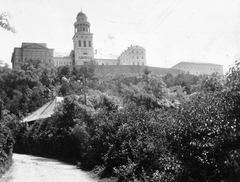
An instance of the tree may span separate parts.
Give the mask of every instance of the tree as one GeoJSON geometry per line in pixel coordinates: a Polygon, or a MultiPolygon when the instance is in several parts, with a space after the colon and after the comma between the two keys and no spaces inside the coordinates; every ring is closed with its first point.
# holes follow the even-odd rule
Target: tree
{"type": "Polygon", "coordinates": [[[58,69],[58,73],[57,73],[59,78],[62,79],[64,77],[69,78],[71,74],[71,70],[69,66],[67,64],[66,66],[60,67],[58,69]]]}
{"type": "Polygon", "coordinates": [[[147,66],[143,71],[146,76],[150,74],[151,72],[148,68],[147,66]]]}
{"type": "Polygon", "coordinates": [[[0,14],[0,27],[4,28],[5,29],[14,33],[16,33],[16,32],[15,28],[10,25],[9,20],[10,19],[12,18],[10,14],[6,12],[2,12],[4,13],[0,14]]]}

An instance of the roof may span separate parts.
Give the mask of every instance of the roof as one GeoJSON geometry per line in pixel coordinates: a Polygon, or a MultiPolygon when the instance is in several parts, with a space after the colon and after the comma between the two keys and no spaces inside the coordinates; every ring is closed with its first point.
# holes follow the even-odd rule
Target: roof
{"type": "Polygon", "coordinates": [[[22,45],[22,47],[28,46],[34,44],[36,44],[46,48],[47,44],[45,43],[31,43],[23,42],[22,45]]]}
{"type": "Polygon", "coordinates": [[[64,98],[62,97],[56,97],[54,100],[47,103],[28,116],[23,119],[22,122],[27,122],[34,121],[39,119],[43,119],[51,117],[52,113],[53,115],[55,111],[55,107],[56,108],[58,104],[62,102],[64,98]]]}
{"type": "Polygon", "coordinates": [[[87,16],[83,13],[82,12],[82,11],[78,13],[77,16],[85,16],[85,17],[87,16]]]}
{"type": "Polygon", "coordinates": [[[177,66],[186,64],[191,65],[206,65],[219,66],[223,66],[219,64],[210,63],[202,62],[180,62],[175,65],[170,68],[173,68],[177,66]]]}
{"type": "Polygon", "coordinates": [[[132,45],[128,48],[131,49],[145,49],[145,48],[138,45],[132,45]]]}
{"type": "Polygon", "coordinates": [[[54,52],[54,57],[66,57],[70,56],[70,53],[68,52],[54,52]]]}
{"type": "Polygon", "coordinates": [[[107,54],[103,54],[99,53],[101,54],[95,54],[94,57],[96,59],[103,59],[110,60],[108,59],[112,60],[110,59],[117,60],[118,59],[118,55],[114,55],[110,54],[111,55],[107,54]]]}

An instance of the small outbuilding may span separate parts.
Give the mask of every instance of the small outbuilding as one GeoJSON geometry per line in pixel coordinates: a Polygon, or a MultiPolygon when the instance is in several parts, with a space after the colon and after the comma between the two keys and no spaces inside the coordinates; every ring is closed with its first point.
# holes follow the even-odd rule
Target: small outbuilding
{"type": "Polygon", "coordinates": [[[48,118],[52,116],[52,113],[53,115],[57,107],[64,99],[63,97],[56,97],[55,99],[47,103],[40,108],[35,111],[28,116],[23,119],[22,122],[23,123],[31,123],[37,120],[42,119],[48,118]]]}

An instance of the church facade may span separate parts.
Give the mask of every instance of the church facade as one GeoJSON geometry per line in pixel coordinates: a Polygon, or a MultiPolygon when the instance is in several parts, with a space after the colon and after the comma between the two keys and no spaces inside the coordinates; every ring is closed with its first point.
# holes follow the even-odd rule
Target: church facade
{"type": "Polygon", "coordinates": [[[30,60],[41,60],[42,64],[48,66],[52,67],[54,66],[54,62],[53,55],[54,49],[47,48],[47,44],[45,43],[22,43],[22,45],[23,46],[14,48],[14,51],[13,51],[11,60],[12,64],[12,68],[19,68],[21,64],[22,64],[30,60]]]}

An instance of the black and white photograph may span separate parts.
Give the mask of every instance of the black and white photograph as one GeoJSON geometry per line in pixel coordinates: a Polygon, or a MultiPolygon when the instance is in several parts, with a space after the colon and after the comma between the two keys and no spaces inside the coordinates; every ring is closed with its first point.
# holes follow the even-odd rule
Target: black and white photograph
{"type": "Polygon", "coordinates": [[[156,182],[240,182],[240,0],[67,0],[0,0],[0,182],[156,182]]]}

